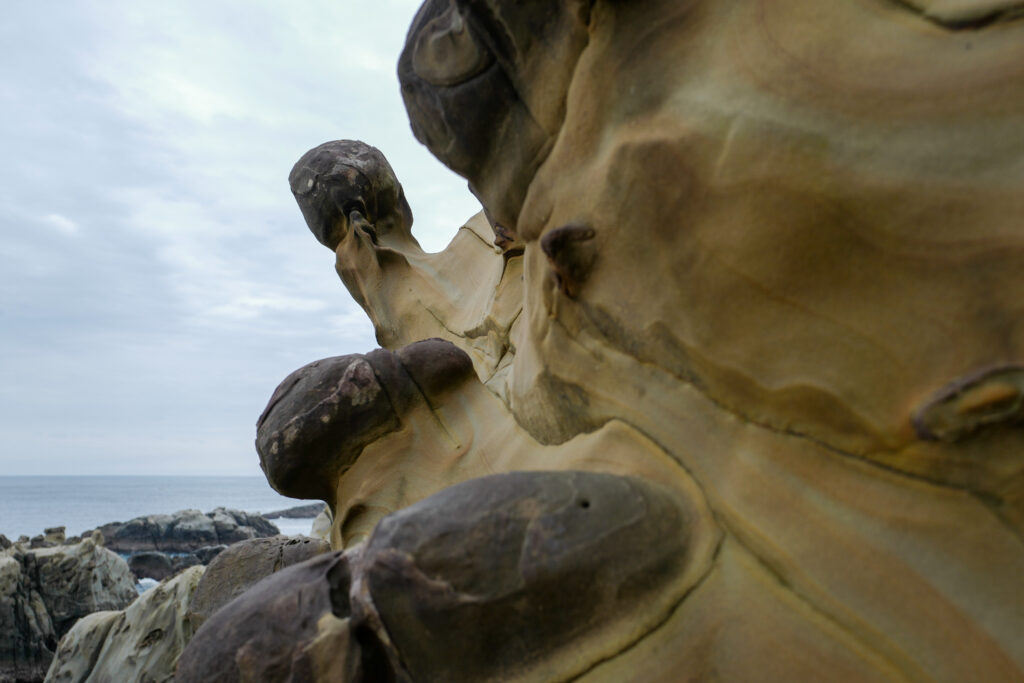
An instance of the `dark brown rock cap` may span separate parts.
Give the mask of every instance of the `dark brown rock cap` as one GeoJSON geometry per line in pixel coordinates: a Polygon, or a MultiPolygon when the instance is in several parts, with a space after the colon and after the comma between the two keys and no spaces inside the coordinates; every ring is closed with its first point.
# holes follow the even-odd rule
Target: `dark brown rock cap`
{"type": "MultiPolygon", "coordinates": [[[[695,521],[678,494],[645,480],[599,473],[567,472],[520,472],[486,477],[459,484],[383,519],[372,534],[357,568],[388,638],[402,661],[394,667],[404,667],[411,680],[478,681],[501,675],[524,675],[570,644],[619,620],[684,574],[690,558],[690,531],[695,521]]],[[[353,605],[364,598],[353,592],[353,605]]]]}
{"type": "Polygon", "coordinates": [[[657,602],[676,604],[679,579],[697,559],[691,543],[697,535],[698,515],[678,493],[643,479],[588,472],[514,472],[471,480],[445,490],[382,520],[365,545],[318,556],[268,577],[212,615],[197,632],[179,660],[178,682],[198,681],[473,681],[528,677],[543,669],[568,679],[612,652],[578,645],[590,636],[624,624],[626,635],[611,640],[617,649],[628,647],[641,633],[635,612],[657,602]],[[331,642],[327,656],[317,643],[331,642]]]}
{"type": "Polygon", "coordinates": [[[296,498],[321,499],[333,504],[334,486],[338,477],[353,464],[367,445],[400,428],[402,416],[416,400],[436,401],[448,391],[475,376],[468,356],[451,343],[438,339],[429,339],[411,344],[396,352],[380,349],[370,353],[334,357],[313,362],[292,373],[278,386],[257,423],[256,446],[263,469],[271,485],[282,494],[296,498]]]}
{"type": "Polygon", "coordinates": [[[324,143],[310,150],[297,161],[289,176],[289,184],[308,226],[319,242],[334,251],[347,234],[351,214],[356,211],[382,235],[398,229],[405,240],[413,240],[411,233],[413,215],[402,188],[385,156],[378,149],[360,141],[339,140],[324,143]]]}
{"type": "Polygon", "coordinates": [[[528,0],[512,3],[495,0],[426,0],[414,19],[397,70],[414,135],[451,169],[469,180],[469,186],[496,222],[514,231],[527,188],[564,120],[566,94],[577,60],[588,40],[590,0],[528,0]]]}

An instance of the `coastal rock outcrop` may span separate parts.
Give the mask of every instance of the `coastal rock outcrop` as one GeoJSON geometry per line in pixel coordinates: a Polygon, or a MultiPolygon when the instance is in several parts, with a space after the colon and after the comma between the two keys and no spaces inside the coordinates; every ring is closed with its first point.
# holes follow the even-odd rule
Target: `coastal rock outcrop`
{"type": "Polygon", "coordinates": [[[46,683],[84,683],[88,681],[145,681],[155,683],[168,683],[174,680],[174,670],[180,654],[193,633],[185,614],[205,569],[198,566],[188,569],[143,594],[124,610],[99,612],[79,621],[62,640],[46,676],[46,683]]]}
{"type": "Polygon", "coordinates": [[[276,526],[259,515],[223,508],[218,508],[206,514],[194,509],[180,511],[171,515],[159,514],[136,518],[125,522],[113,522],[99,527],[108,548],[120,553],[132,553],[142,551],[155,551],[179,553],[187,553],[208,547],[231,544],[243,540],[277,535],[279,531],[276,526]]]}
{"type": "Polygon", "coordinates": [[[220,552],[207,567],[193,566],[182,570],[141,595],[125,609],[118,611],[101,611],[82,619],[62,638],[46,677],[47,683],[84,683],[88,681],[151,681],[155,683],[173,681],[178,657],[198,626],[220,608],[259,580],[285,568],[331,550],[326,542],[303,537],[274,537],[241,541],[220,552]]]}
{"type": "Polygon", "coordinates": [[[73,545],[33,548],[16,545],[0,553],[0,681],[37,681],[43,678],[60,638],[81,618],[94,612],[124,608],[137,597],[134,580],[125,561],[116,554],[102,547],[102,537],[95,535],[73,545]]]}
{"type": "Polygon", "coordinates": [[[193,566],[200,563],[194,555],[189,555],[173,558],[167,554],[155,551],[143,551],[132,554],[127,560],[130,569],[137,580],[147,578],[160,581],[173,575],[187,566],[193,566]]]}
{"type": "Polygon", "coordinates": [[[265,519],[269,520],[280,519],[312,519],[322,514],[326,507],[324,503],[314,503],[310,504],[292,507],[285,509],[262,513],[261,516],[265,519]]]}

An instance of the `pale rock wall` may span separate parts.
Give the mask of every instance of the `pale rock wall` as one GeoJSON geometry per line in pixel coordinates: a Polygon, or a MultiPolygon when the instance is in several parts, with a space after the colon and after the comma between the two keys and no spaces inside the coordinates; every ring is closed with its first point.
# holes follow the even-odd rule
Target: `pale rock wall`
{"type": "Polygon", "coordinates": [[[0,681],[41,681],[54,654],[59,640],[80,618],[97,611],[123,608],[136,597],[134,580],[125,561],[114,553],[102,547],[102,536],[94,535],[75,544],[40,548],[27,548],[19,543],[0,553],[0,681]]]}
{"type": "Polygon", "coordinates": [[[63,639],[45,678],[48,683],[98,683],[110,681],[129,683],[168,683],[174,680],[175,666],[182,650],[192,635],[192,628],[186,616],[189,604],[206,568],[198,566],[188,569],[142,594],[125,610],[100,612],[80,621],[63,639]]]}

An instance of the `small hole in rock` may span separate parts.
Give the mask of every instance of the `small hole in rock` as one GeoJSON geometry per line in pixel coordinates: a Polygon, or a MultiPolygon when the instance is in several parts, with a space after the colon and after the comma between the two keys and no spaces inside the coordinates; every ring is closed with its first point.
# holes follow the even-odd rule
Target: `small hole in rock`
{"type": "Polygon", "coordinates": [[[590,507],[590,503],[589,500],[584,499],[579,502],[580,507],[586,509],[590,507]]]}

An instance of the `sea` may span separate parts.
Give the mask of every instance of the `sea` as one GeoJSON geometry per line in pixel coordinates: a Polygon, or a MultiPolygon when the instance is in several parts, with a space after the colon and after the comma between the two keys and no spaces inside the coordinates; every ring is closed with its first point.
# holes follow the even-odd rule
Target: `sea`
{"type": "MultiPolygon", "coordinates": [[[[217,507],[233,508],[248,512],[265,513],[299,506],[312,502],[283,497],[271,488],[263,477],[155,476],[0,476],[0,533],[15,541],[20,535],[33,536],[50,527],[65,526],[67,536],[74,536],[109,522],[122,522],[136,517],[161,513],[169,514],[186,509],[197,509],[205,513],[217,507]]],[[[271,519],[285,535],[309,534],[312,524],[312,519],[271,519]]]]}

